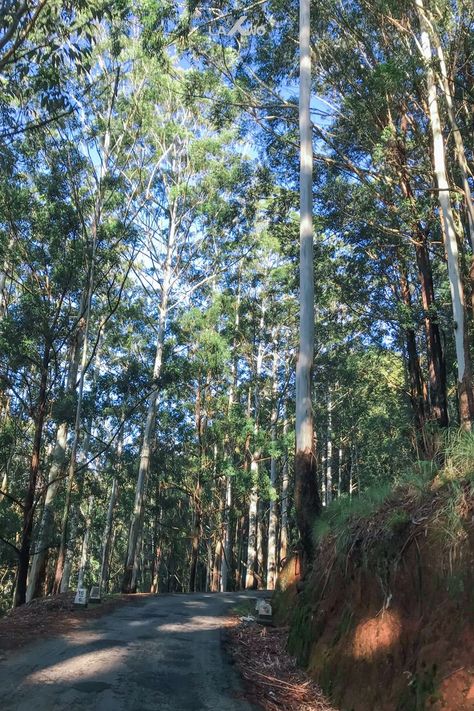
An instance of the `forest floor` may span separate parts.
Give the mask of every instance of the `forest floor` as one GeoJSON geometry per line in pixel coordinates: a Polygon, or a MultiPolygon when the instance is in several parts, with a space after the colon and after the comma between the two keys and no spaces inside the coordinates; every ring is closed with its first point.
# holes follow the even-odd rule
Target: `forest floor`
{"type": "Polygon", "coordinates": [[[244,620],[238,621],[228,630],[226,646],[245,682],[248,699],[266,711],[335,711],[316,683],[297,665],[295,659],[288,654],[286,647],[288,628],[282,627],[262,626],[255,622],[244,620]]]}
{"type": "Polygon", "coordinates": [[[20,648],[29,643],[70,632],[83,626],[86,622],[110,613],[119,606],[136,602],[148,598],[150,594],[138,594],[130,595],[120,594],[108,596],[99,604],[91,604],[86,608],[80,608],[74,605],[74,592],[70,592],[51,597],[38,598],[23,606],[13,609],[0,619],[0,660],[5,657],[6,652],[20,648]]]}

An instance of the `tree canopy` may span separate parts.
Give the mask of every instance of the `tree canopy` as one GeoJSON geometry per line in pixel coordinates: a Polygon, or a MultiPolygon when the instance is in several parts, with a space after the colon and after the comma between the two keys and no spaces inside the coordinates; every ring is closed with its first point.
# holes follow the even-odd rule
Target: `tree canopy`
{"type": "Polygon", "coordinates": [[[307,134],[301,133],[300,8],[295,0],[248,3],[87,0],[71,3],[40,1],[2,4],[0,21],[0,602],[3,609],[49,593],[95,584],[110,592],[224,590],[272,586],[283,562],[304,544],[303,530],[336,497],[352,500],[374,485],[393,486],[405,472],[430,470],[442,463],[444,433],[459,427],[469,438],[474,417],[473,358],[474,299],[473,112],[474,8],[468,0],[388,0],[310,3],[307,134]],[[308,404],[314,427],[305,446],[298,437],[302,386],[295,383],[303,352],[314,353],[314,363],[307,362],[308,404]],[[306,202],[300,204],[302,135],[312,170],[306,202]],[[306,208],[306,259],[300,263],[299,228],[306,208]],[[315,326],[299,338],[300,314],[315,326]],[[306,445],[309,461],[303,466],[297,458],[306,445]]]}

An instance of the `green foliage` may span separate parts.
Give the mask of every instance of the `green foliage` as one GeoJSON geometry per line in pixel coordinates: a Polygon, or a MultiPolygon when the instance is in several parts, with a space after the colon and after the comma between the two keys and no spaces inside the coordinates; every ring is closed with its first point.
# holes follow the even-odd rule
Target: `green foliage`
{"type": "Polygon", "coordinates": [[[355,519],[370,518],[385,502],[392,495],[392,487],[390,483],[386,483],[381,485],[371,487],[365,490],[360,496],[356,496],[351,498],[347,495],[342,496],[331,503],[322,513],[315,523],[314,534],[316,540],[320,541],[327,535],[331,533],[338,537],[343,536],[347,531],[355,519]]]}
{"type": "MultiPolygon", "coordinates": [[[[68,427],[66,462],[71,452],[81,370],[85,367],[72,506],[76,510],[94,495],[87,582],[97,579],[112,479],[119,483],[111,561],[111,587],[118,590],[134,501],[138,462],[151,395],[158,400],[150,438],[139,584],[144,590],[158,571],[161,590],[187,589],[191,537],[199,515],[198,576],[204,589],[226,524],[233,540],[231,584],[242,584],[248,545],[249,492],[258,486],[262,548],[267,548],[270,503],[280,516],[283,509],[283,469],[288,475],[289,545],[297,545],[293,484],[295,354],[298,346],[298,142],[296,112],[297,11],[282,0],[248,7],[248,22],[266,27],[264,34],[236,36],[207,32],[242,10],[239,4],[200,2],[80,0],[72,5],[53,0],[23,4],[16,13],[7,2],[0,18],[0,124],[0,474],[13,498],[0,501],[7,542],[19,542],[36,425],[42,427],[39,471],[33,489],[33,543],[38,538],[44,494],[60,424],[68,427]],[[153,376],[157,344],[163,343],[159,377],[153,376]],[[87,352],[81,354],[87,319],[87,352]]],[[[314,416],[318,483],[322,492],[332,471],[331,503],[314,526],[317,541],[331,534],[346,551],[354,528],[379,517],[387,558],[410,521],[406,509],[395,499],[401,491],[415,503],[437,488],[446,498],[439,533],[456,546],[465,534],[461,508],[474,477],[474,435],[457,431],[456,369],[449,283],[433,182],[423,66],[411,35],[397,33],[397,25],[416,27],[409,7],[386,0],[376,0],[369,14],[361,4],[327,1],[312,15],[314,113],[315,340],[314,416]],[[428,321],[440,327],[447,377],[446,389],[452,428],[445,435],[433,421],[432,345],[426,331],[428,321]],[[427,306],[420,279],[420,244],[425,242],[432,296],[427,306]],[[407,346],[415,347],[422,394],[414,397],[407,346]],[[424,421],[420,427],[415,406],[422,400],[424,421]]],[[[433,19],[449,58],[458,131],[466,146],[472,145],[472,129],[465,117],[466,69],[473,53],[463,34],[472,23],[472,9],[462,5],[457,16],[446,1],[433,19]]],[[[468,222],[462,212],[459,169],[451,141],[445,141],[460,246],[468,222]]],[[[11,600],[15,563],[14,549],[6,543],[0,557],[4,600],[11,600]]],[[[312,623],[310,607],[305,606],[292,645],[304,658],[312,623]]],[[[65,492],[63,473],[54,499],[51,538],[57,544],[65,492]]],[[[467,276],[470,256],[466,249],[459,264],[467,276]]],[[[76,536],[76,551],[85,529],[82,516],[76,536]]]]}
{"type": "Polygon", "coordinates": [[[474,432],[468,432],[461,430],[448,430],[445,435],[444,452],[444,460],[443,477],[450,479],[466,479],[470,481],[474,481],[474,432]]]}

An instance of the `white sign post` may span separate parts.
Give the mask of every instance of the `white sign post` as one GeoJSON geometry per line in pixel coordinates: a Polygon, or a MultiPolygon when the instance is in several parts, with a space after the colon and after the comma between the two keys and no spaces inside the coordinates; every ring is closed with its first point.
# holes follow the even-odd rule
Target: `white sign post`
{"type": "Polygon", "coordinates": [[[256,604],[256,610],[258,614],[258,621],[264,623],[272,623],[272,609],[271,605],[268,601],[264,600],[258,600],[256,604]]]}
{"type": "Polygon", "coordinates": [[[87,590],[84,588],[78,588],[75,597],[74,601],[74,605],[83,607],[87,607],[87,590]]]}

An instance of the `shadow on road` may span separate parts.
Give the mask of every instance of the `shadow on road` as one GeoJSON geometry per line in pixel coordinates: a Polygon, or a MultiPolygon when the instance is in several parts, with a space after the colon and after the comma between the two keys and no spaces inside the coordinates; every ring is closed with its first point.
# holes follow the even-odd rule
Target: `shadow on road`
{"type": "Polygon", "coordinates": [[[252,708],[243,697],[240,679],[224,654],[221,643],[221,634],[234,607],[243,601],[269,594],[260,592],[155,596],[130,607],[119,608],[111,614],[89,622],[81,629],[64,636],[37,643],[8,657],[0,667],[0,707],[5,711],[38,711],[99,709],[103,711],[203,711],[213,709],[221,711],[248,711],[252,708]]]}

